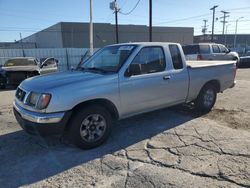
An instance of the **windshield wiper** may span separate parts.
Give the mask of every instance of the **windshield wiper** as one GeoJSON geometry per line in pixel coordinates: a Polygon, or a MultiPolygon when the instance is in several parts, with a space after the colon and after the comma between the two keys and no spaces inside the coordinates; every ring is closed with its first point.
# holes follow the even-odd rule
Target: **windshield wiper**
{"type": "Polygon", "coordinates": [[[94,67],[90,67],[88,68],[82,68],[82,70],[91,71],[95,71],[103,73],[109,72],[105,70],[100,68],[94,67]]]}
{"type": "Polygon", "coordinates": [[[85,71],[93,71],[103,73],[113,72],[112,73],[116,72],[117,71],[110,70],[106,70],[101,68],[95,67],[86,67],[88,68],[82,67],[78,67],[78,70],[85,71]]]}

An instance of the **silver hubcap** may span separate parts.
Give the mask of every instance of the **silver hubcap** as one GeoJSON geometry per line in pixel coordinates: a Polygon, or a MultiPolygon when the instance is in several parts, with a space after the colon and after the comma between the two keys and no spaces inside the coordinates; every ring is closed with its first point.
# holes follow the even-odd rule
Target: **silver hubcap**
{"type": "Polygon", "coordinates": [[[208,107],[210,107],[212,104],[214,100],[215,95],[214,94],[214,93],[212,89],[208,89],[205,94],[204,97],[204,105],[208,107]]]}
{"type": "Polygon", "coordinates": [[[105,132],[106,128],[106,122],[103,116],[99,114],[92,114],[88,116],[82,121],[82,123],[80,127],[80,134],[83,140],[87,141],[88,142],[94,142],[98,140],[102,137],[105,132]]]}

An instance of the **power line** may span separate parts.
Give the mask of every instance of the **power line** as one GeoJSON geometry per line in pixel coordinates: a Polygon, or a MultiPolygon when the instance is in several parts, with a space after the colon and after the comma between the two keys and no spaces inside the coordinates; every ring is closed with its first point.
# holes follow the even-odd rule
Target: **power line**
{"type": "MultiPolygon", "coordinates": [[[[35,27],[19,27],[8,26],[4,27],[0,27],[0,30],[3,31],[22,31],[26,32],[24,31],[37,32],[63,32],[70,33],[73,31],[63,31],[59,29],[46,29],[35,27]]],[[[245,19],[243,20],[239,20],[239,22],[250,22],[250,19],[245,19]]],[[[77,29],[79,30],[74,30],[74,32],[86,32],[85,30],[81,30],[77,29]]],[[[237,20],[228,20],[228,22],[234,22],[237,20]]],[[[196,26],[198,27],[193,27],[199,29],[200,29],[200,27],[196,26]]],[[[104,30],[103,32],[105,32],[104,30]]],[[[109,32],[108,30],[107,32],[109,32]]]]}
{"type": "Polygon", "coordinates": [[[226,9],[226,11],[239,10],[250,9],[250,7],[240,7],[240,8],[226,9]]]}
{"type": "MultiPolygon", "coordinates": [[[[250,19],[246,19],[248,20],[241,20],[238,22],[249,22],[250,20],[250,19]]],[[[227,22],[235,22],[237,20],[230,20],[227,22]]]]}
{"type": "Polygon", "coordinates": [[[206,16],[211,15],[210,13],[208,14],[204,14],[190,17],[186,18],[182,18],[168,21],[163,22],[159,22],[155,24],[163,24],[167,23],[176,22],[190,20],[197,18],[198,18],[206,16]]]}
{"type": "Polygon", "coordinates": [[[126,13],[122,13],[124,12],[119,11],[120,14],[127,15],[131,14],[137,7],[140,1],[141,0],[138,0],[134,7],[128,12],[126,13]]]}

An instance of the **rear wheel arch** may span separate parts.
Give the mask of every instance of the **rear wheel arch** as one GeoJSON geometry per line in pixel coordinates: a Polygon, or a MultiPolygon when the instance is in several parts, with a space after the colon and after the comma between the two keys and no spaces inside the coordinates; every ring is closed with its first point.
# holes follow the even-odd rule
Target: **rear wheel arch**
{"type": "Polygon", "coordinates": [[[221,86],[220,87],[220,82],[217,80],[211,80],[207,82],[203,85],[203,86],[200,91],[201,93],[202,88],[206,87],[207,85],[211,85],[215,88],[217,93],[220,92],[221,86]]]}

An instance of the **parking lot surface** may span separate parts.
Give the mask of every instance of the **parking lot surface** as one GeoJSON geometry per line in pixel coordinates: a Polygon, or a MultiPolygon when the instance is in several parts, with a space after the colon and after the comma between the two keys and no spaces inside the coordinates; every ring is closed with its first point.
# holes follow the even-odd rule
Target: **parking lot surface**
{"type": "Polygon", "coordinates": [[[13,115],[12,108],[12,103],[15,91],[11,90],[0,91],[0,183],[1,187],[130,187],[250,187],[250,83],[250,69],[240,69],[237,73],[237,86],[218,95],[217,102],[213,110],[205,115],[197,114],[192,110],[182,106],[174,107],[144,114],[118,122],[114,126],[111,136],[105,144],[97,148],[89,150],[81,150],[69,144],[58,136],[44,138],[26,134],[18,125],[13,115]]]}

